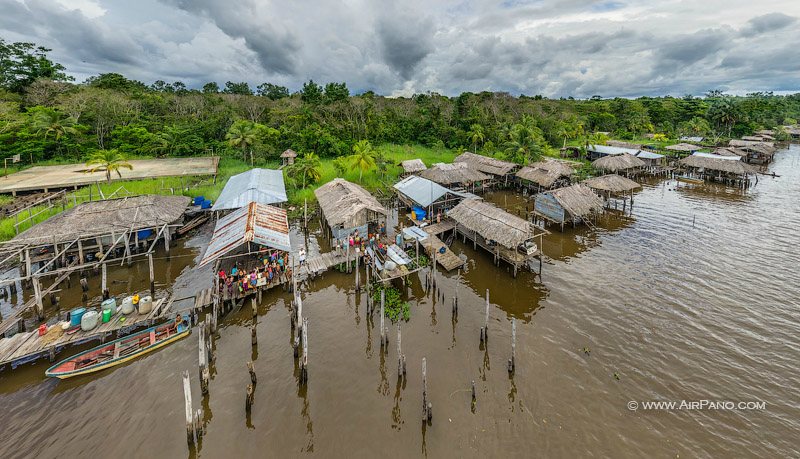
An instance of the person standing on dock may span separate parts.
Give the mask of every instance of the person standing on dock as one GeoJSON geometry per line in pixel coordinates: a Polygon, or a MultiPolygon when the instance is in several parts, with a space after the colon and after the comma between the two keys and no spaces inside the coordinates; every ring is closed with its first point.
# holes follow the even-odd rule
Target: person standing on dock
{"type": "Polygon", "coordinates": [[[299,257],[298,255],[299,262],[299,266],[302,266],[304,263],[306,259],[306,252],[304,247],[301,247],[299,251],[299,257]]]}

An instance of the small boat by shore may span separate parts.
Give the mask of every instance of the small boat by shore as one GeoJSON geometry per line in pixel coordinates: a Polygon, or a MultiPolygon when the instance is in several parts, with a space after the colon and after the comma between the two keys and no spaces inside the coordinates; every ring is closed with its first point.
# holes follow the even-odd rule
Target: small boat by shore
{"type": "Polygon", "coordinates": [[[699,184],[703,184],[705,181],[702,179],[694,177],[684,176],[677,176],[674,178],[678,181],[686,183],[699,184]]]}
{"type": "Polygon", "coordinates": [[[46,376],[62,379],[91,373],[115,366],[133,359],[185,337],[190,331],[190,324],[188,318],[179,314],[174,321],[147,329],[136,333],[101,345],[81,353],[55,364],[46,371],[46,376]]]}

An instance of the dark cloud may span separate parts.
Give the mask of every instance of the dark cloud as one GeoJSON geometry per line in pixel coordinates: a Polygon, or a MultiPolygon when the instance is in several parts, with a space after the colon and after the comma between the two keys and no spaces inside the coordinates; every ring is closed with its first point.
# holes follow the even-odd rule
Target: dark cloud
{"type": "Polygon", "coordinates": [[[432,41],[434,30],[434,23],[429,19],[418,20],[410,16],[404,17],[386,17],[378,22],[376,33],[381,47],[382,55],[387,63],[406,80],[410,79],[416,66],[434,49],[432,41]]]}
{"type": "Polygon", "coordinates": [[[748,21],[746,26],[742,30],[742,35],[748,37],[780,29],[788,26],[797,21],[797,18],[778,12],[774,12],[752,18],[748,21]]]}

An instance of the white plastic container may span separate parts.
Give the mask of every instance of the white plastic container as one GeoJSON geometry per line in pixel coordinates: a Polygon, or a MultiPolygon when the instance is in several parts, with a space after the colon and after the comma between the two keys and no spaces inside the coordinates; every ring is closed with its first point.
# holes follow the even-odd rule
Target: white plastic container
{"type": "Polygon", "coordinates": [[[83,314],[81,318],[81,329],[84,331],[91,331],[99,324],[100,314],[94,310],[90,310],[83,314]]]}
{"type": "Polygon", "coordinates": [[[139,304],[139,314],[147,314],[151,312],[153,305],[153,301],[151,296],[145,296],[140,299],[139,304]]]}
{"type": "Polygon", "coordinates": [[[112,297],[106,300],[101,303],[101,310],[105,310],[109,309],[111,310],[111,314],[113,317],[116,313],[117,309],[116,299],[112,297]]]}
{"type": "Polygon", "coordinates": [[[126,315],[131,314],[135,311],[135,307],[133,303],[133,298],[132,296],[128,296],[123,299],[121,306],[121,312],[126,315]]]}

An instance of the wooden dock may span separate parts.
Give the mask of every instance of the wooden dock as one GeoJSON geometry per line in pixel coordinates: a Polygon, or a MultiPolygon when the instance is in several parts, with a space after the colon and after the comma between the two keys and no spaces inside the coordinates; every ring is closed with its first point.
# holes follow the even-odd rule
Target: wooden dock
{"type": "Polygon", "coordinates": [[[426,239],[420,242],[430,257],[432,257],[434,251],[437,251],[436,260],[445,270],[450,271],[463,265],[465,262],[447,247],[436,235],[455,228],[455,223],[451,221],[428,226],[422,228],[429,235],[426,239]],[[445,253],[440,253],[441,248],[445,248],[445,253]],[[446,226],[449,223],[449,228],[441,229],[446,226]]]}
{"type": "Polygon", "coordinates": [[[95,329],[86,332],[80,330],[73,334],[68,334],[60,329],[60,323],[50,327],[44,336],[39,336],[38,330],[24,333],[18,333],[10,338],[0,339],[0,367],[10,363],[13,369],[22,364],[47,356],[54,362],[56,354],[68,346],[81,344],[96,339],[104,340],[108,336],[115,332],[117,337],[123,336],[140,327],[151,326],[166,316],[170,309],[171,303],[167,298],[154,300],[153,307],[150,313],[141,315],[137,313],[129,315],[124,315],[118,310],[109,322],[99,324],[95,329]]]}
{"type": "MultiPolygon", "coordinates": [[[[303,280],[310,277],[314,277],[334,266],[347,262],[347,250],[340,249],[329,252],[308,257],[303,265],[297,268],[296,273],[298,280],[303,280]]],[[[355,260],[355,252],[351,251],[350,256],[350,260],[355,260]]]]}

